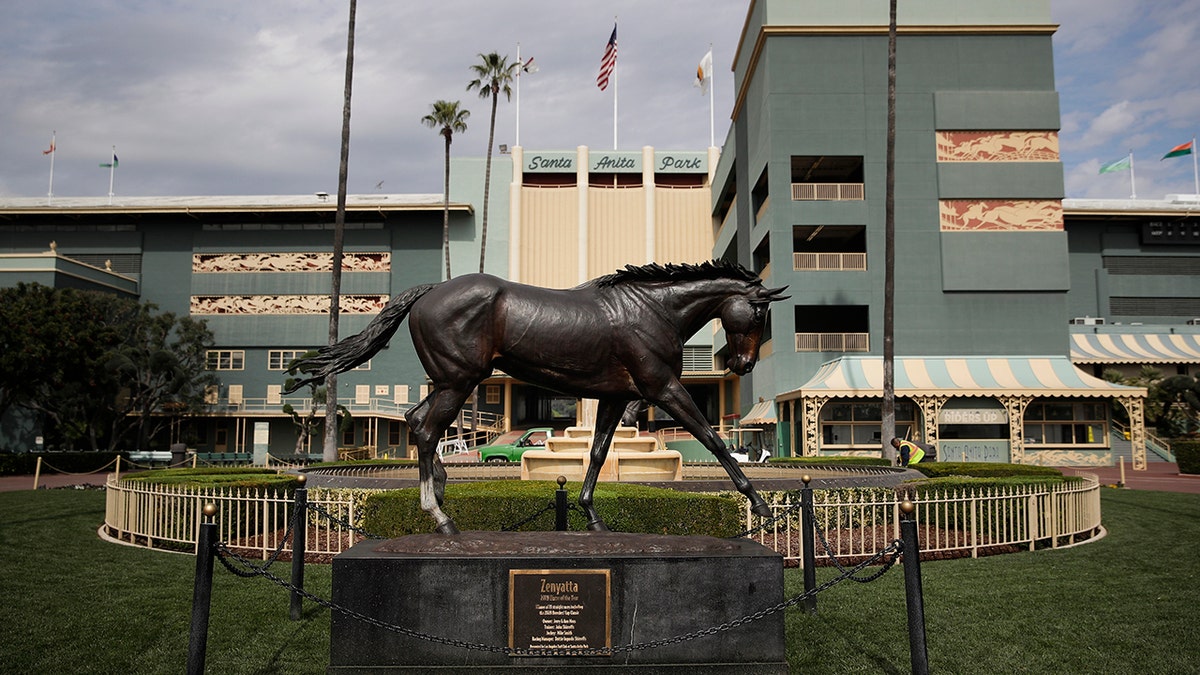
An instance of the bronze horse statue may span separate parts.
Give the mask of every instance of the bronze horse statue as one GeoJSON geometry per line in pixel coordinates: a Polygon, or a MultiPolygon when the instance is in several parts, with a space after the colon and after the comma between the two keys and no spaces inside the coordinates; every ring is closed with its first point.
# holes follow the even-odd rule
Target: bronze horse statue
{"type": "Polygon", "coordinates": [[[565,291],[518,284],[485,274],[472,274],[409,289],[392,299],[362,332],[295,362],[289,372],[302,372],[309,377],[291,382],[287,393],[362,364],[386,345],[407,315],[414,347],[432,384],[429,394],[406,414],[417,444],[422,508],[436,520],[439,533],[458,533],[453,520],[442,511],[446,474],[435,447],[472,392],[496,368],[520,380],[573,396],[598,400],[590,462],[579,500],[591,530],[608,530],[593,506],[593,492],[615,431],[628,404],[644,399],[666,411],[714,454],[757,515],[769,516],[771,512],[698,408],[680,380],[684,342],[713,318],[721,321],[731,353],[726,366],[739,376],[750,372],[756,363],[767,309],[772,302],[786,299],[784,288],[766,289],[755,274],[736,264],[713,261],[704,263],[631,266],[565,291]]]}

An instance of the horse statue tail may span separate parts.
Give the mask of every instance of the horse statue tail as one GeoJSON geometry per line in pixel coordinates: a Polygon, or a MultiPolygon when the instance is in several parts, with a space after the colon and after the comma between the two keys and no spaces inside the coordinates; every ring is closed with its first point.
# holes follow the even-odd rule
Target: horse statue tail
{"type": "Polygon", "coordinates": [[[302,372],[310,376],[302,379],[290,381],[284,393],[289,394],[305,386],[324,380],[329,374],[345,372],[365,362],[386,346],[408,314],[413,304],[438,284],[426,284],[411,288],[393,298],[373,320],[359,333],[331,345],[320,348],[315,355],[300,358],[291,364],[288,373],[302,372]]]}

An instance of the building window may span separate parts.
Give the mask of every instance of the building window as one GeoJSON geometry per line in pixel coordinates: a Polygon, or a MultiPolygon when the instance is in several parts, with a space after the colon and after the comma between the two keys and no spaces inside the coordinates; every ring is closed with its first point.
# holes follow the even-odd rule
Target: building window
{"type": "Polygon", "coordinates": [[[209,370],[244,370],[244,366],[245,354],[244,350],[210,350],[206,352],[206,368],[209,370]]]}
{"type": "Polygon", "coordinates": [[[870,351],[869,334],[869,307],[865,305],[796,305],[794,309],[795,337],[795,351],[800,352],[824,352],[837,353],[870,351]]]}
{"type": "Polygon", "coordinates": [[[860,201],[864,199],[864,164],[862,156],[791,156],[792,201],[860,201]]]}
{"type": "Polygon", "coordinates": [[[485,402],[489,405],[498,405],[501,401],[501,389],[500,385],[486,385],[485,392],[485,402]]]}
{"type": "Polygon", "coordinates": [[[798,225],[793,227],[793,270],[798,271],[867,271],[866,245],[866,227],[859,225],[798,225]]]}
{"type": "Polygon", "coordinates": [[[1094,402],[1055,401],[1030,404],[1026,410],[1024,420],[1025,445],[1078,445],[1107,446],[1106,438],[1107,420],[1105,402],[1094,402]]]}
{"type": "Polygon", "coordinates": [[[397,420],[389,420],[388,429],[388,445],[392,447],[399,447],[402,443],[402,423],[397,420]]]}
{"type": "Polygon", "coordinates": [[[270,350],[268,353],[268,370],[277,371],[281,371],[286,370],[292,361],[299,358],[305,354],[308,350],[270,350]]]}
{"type": "MultiPolygon", "coordinates": [[[[821,449],[848,449],[881,450],[882,406],[881,401],[839,401],[828,403],[821,409],[820,420],[822,439],[821,449]]],[[[896,435],[903,438],[911,438],[915,419],[915,406],[908,400],[897,400],[895,404],[896,435]]]]}
{"type": "Polygon", "coordinates": [[[350,425],[342,432],[341,443],[342,447],[355,447],[355,432],[354,425],[350,425]]]}

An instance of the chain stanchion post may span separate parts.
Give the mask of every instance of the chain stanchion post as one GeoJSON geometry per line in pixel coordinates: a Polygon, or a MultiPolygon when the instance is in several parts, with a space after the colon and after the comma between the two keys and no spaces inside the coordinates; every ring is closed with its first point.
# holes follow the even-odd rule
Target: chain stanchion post
{"type": "Polygon", "coordinates": [[[33,490],[37,490],[40,478],[40,476],[43,459],[41,456],[38,456],[36,462],[35,472],[33,484],[33,490]]]}
{"type": "Polygon", "coordinates": [[[817,611],[817,602],[816,593],[811,593],[816,587],[815,553],[814,512],[812,488],[810,487],[811,477],[806,474],[801,477],[804,485],[801,492],[801,524],[802,558],[804,590],[806,594],[810,594],[804,601],[804,609],[806,613],[815,615],[817,611]]]}
{"type": "Polygon", "coordinates": [[[194,589],[187,666],[187,675],[202,675],[205,670],[206,651],[212,590],[213,564],[217,534],[217,525],[211,521],[217,510],[215,504],[209,503],[202,508],[203,521],[200,525],[197,547],[194,589]]]}
{"type": "Polygon", "coordinates": [[[902,514],[900,526],[903,544],[903,562],[904,570],[911,667],[913,675],[928,675],[929,671],[920,565],[920,549],[917,525],[915,518],[915,505],[906,499],[900,506],[902,514]]]}
{"type": "Polygon", "coordinates": [[[306,476],[302,474],[298,477],[300,485],[295,491],[293,513],[292,550],[292,561],[291,574],[293,590],[290,595],[290,618],[294,621],[300,620],[302,616],[302,597],[304,570],[307,536],[306,532],[307,516],[307,499],[306,476]]]}
{"type": "Polygon", "coordinates": [[[555,493],[555,531],[567,531],[568,527],[567,517],[569,508],[568,503],[568,495],[565,486],[567,481],[566,477],[560,475],[557,479],[558,488],[555,493]]]}

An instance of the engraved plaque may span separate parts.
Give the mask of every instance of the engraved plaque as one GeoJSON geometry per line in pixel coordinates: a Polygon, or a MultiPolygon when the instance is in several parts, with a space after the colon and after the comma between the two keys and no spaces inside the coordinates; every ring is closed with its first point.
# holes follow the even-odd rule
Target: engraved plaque
{"type": "Polygon", "coordinates": [[[557,655],[570,655],[571,651],[611,648],[611,569],[560,569],[556,570],[509,570],[509,648],[530,652],[518,655],[535,656],[540,651],[553,651],[557,655]]]}

